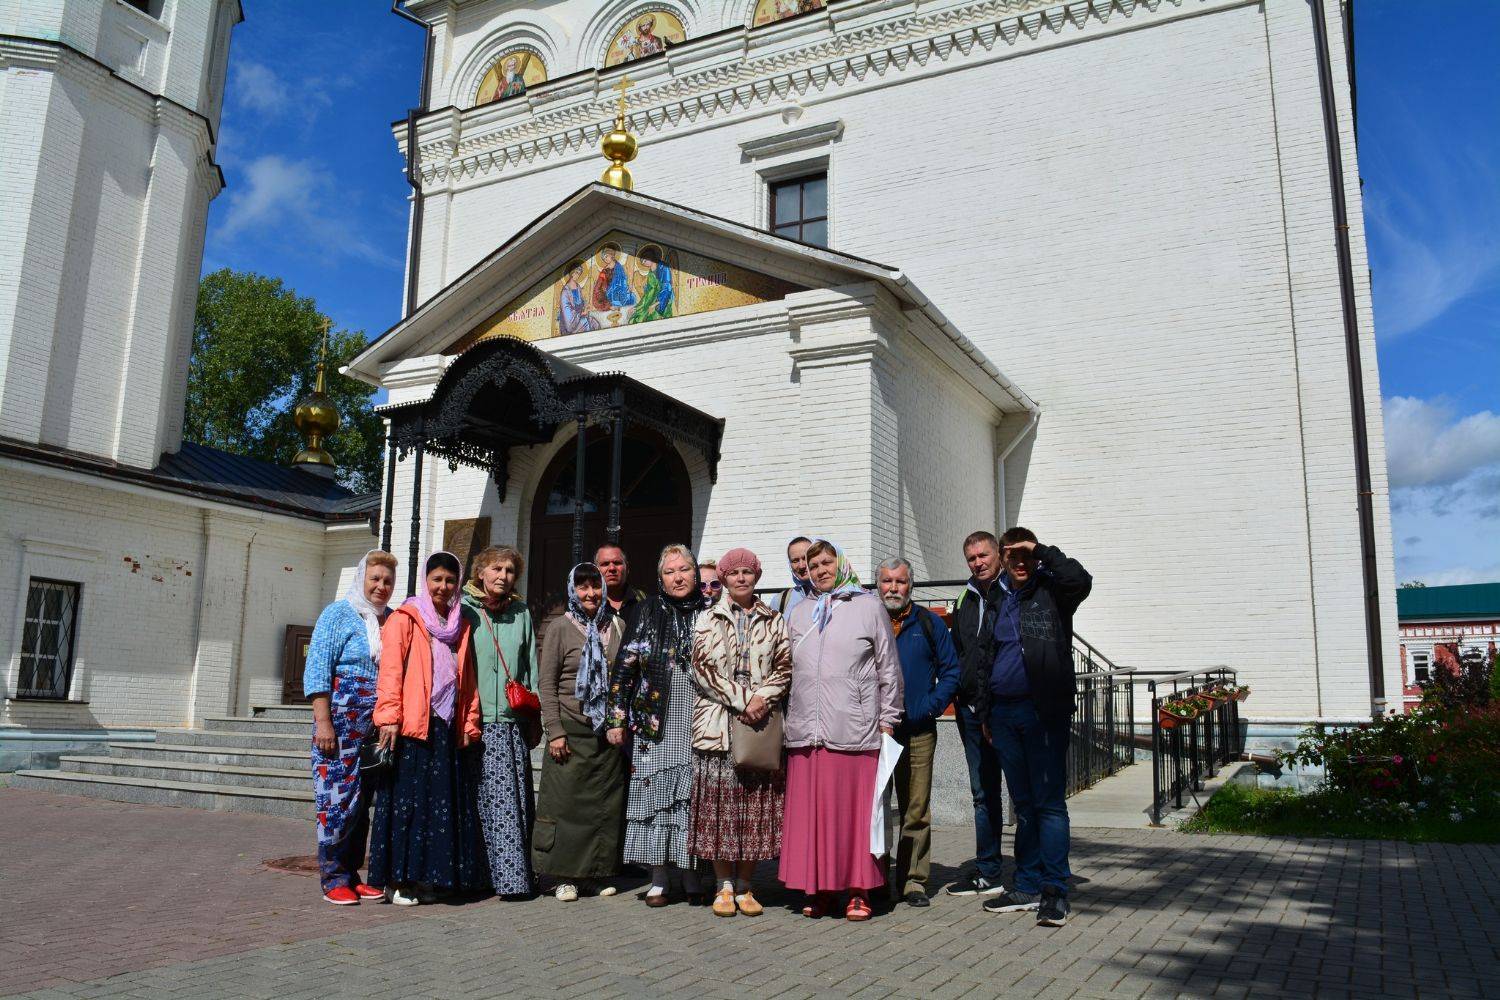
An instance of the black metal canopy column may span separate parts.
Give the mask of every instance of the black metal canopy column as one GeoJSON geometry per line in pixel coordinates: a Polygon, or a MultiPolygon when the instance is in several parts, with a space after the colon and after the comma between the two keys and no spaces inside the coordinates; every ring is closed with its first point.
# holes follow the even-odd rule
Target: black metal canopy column
{"type": "Polygon", "coordinates": [[[419,547],[421,530],[420,510],[421,506],[422,474],[425,445],[419,441],[415,446],[412,507],[408,557],[408,597],[415,594],[418,577],[418,562],[420,555],[419,547]]]}
{"type": "Polygon", "coordinates": [[[622,475],[624,432],[624,417],[623,394],[617,387],[612,394],[614,404],[611,415],[611,433],[612,455],[609,504],[606,527],[606,538],[611,545],[619,545],[621,534],[622,475]]]}
{"type": "Polygon", "coordinates": [[[586,479],[585,474],[586,452],[586,414],[581,408],[576,415],[576,446],[573,523],[572,528],[572,558],[575,565],[583,561],[583,545],[586,479]]]}
{"type": "Polygon", "coordinates": [[[397,446],[393,427],[388,429],[388,448],[385,492],[384,515],[380,545],[382,550],[389,552],[392,542],[394,506],[394,494],[396,467],[398,459],[397,446]]]}

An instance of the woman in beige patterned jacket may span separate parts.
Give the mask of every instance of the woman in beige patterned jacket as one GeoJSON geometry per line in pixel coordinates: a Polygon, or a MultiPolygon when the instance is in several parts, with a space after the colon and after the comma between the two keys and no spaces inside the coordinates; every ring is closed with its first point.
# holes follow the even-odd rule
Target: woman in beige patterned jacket
{"type": "Polygon", "coordinates": [[[725,589],[719,600],[697,620],[691,665],[700,695],[693,714],[695,769],[688,848],[695,856],[713,862],[718,889],[712,908],[718,916],[759,915],[763,908],[754,897],[750,881],[756,862],[778,856],[780,849],[784,787],[783,771],[753,771],[736,768],[732,754],[732,720],[758,727],[782,710],[791,674],[791,651],[783,618],[757,599],[753,590],[762,573],[758,558],[747,549],[736,548],[719,560],[717,568],[725,589]]]}

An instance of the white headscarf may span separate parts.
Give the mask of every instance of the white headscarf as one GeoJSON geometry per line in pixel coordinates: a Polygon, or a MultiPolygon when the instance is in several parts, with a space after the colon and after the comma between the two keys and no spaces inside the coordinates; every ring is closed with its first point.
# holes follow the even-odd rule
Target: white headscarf
{"type": "Polygon", "coordinates": [[[387,611],[388,604],[377,607],[368,600],[365,594],[365,580],[369,556],[382,550],[372,550],[359,560],[353,578],[343,598],[361,618],[365,627],[367,642],[372,660],[379,664],[382,649],[380,616],[387,611]]]}

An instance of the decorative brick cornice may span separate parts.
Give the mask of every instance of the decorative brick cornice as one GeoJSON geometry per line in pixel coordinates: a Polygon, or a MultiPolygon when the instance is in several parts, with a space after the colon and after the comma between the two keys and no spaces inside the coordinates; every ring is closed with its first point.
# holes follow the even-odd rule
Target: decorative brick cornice
{"type": "MultiPolygon", "coordinates": [[[[791,22],[779,31],[739,29],[678,47],[672,60],[643,70],[640,83],[628,98],[630,127],[643,138],[762,108],[772,108],[833,90],[877,85],[889,75],[922,72],[953,60],[980,57],[995,50],[1148,12],[1210,2],[1206,0],[978,0],[914,12],[910,3],[849,4],[830,9],[830,17],[791,22]]],[[[477,176],[518,169],[572,154],[591,153],[611,123],[604,109],[610,86],[626,66],[572,75],[521,99],[462,111],[450,107],[428,113],[418,123],[419,174],[424,185],[447,188],[477,176]]],[[[404,126],[396,138],[405,152],[404,126]]]]}

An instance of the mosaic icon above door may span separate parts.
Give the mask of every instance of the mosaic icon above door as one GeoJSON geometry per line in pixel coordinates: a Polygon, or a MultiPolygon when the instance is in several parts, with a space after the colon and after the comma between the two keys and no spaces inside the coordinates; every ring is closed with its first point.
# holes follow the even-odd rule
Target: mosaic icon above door
{"type": "Polygon", "coordinates": [[[535,284],[457,341],[447,353],[456,353],[481,340],[500,335],[535,340],[649,323],[658,320],[781,299],[800,286],[743,267],[616,231],[593,243],[586,252],[565,259],[549,277],[535,284]]]}

